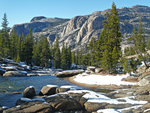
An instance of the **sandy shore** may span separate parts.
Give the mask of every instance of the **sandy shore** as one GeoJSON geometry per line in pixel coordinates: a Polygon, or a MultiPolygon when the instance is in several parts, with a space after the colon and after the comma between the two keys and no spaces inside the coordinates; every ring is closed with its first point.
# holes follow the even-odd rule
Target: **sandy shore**
{"type": "Polygon", "coordinates": [[[91,88],[102,89],[111,89],[109,90],[122,89],[129,88],[138,87],[135,85],[127,85],[129,86],[125,85],[119,85],[121,86],[113,85],[94,85],[82,83],[80,83],[74,80],[75,76],[71,77],[64,78],[70,82],[80,86],[91,88]]]}

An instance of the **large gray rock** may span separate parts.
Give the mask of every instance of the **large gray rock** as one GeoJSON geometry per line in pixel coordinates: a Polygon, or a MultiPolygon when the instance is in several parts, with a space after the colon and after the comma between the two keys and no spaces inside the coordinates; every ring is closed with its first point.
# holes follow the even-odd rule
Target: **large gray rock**
{"type": "Polygon", "coordinates": [[[95,72],[95,67],[93,66],[88,66],[87,69],[88,71],[95,72]]]}
{"type": "Polygon", "coordinates": [[[26,88],[23,93],[23,97],[30,98],[34,98],[32,97],[36,96],[35,88],[32,86],[30,86],[26,88]]]}
{"type": "Polygon", "coordinates": [[[7,71],[17,71],[17,67],[15,66],[9,66],[5,67],[3,67],[1,68],[7,71]]]}
{"type": "Polygon", "coordinates": [[[82,107],[80,103],[70,96],[63,94],[65,95],[58,95],[46,98],[45,97],[46,102],[47,102],[57,111],[75,111],[82,110],[82,107]]]}
{"type": "Polygon", "coordinates": [[[48,86],[43,86],[43,87],[40,92],[39,95],[43,96],[44,95],[51,95],[56,94],[56,89],[59,87],[56,85],[46,85],[48,86]]]}
{"type": "Polygon", "coordinates": [[[13,107],[9,109],[3,111],[3,113],[49,113],[53,112],[52,109],[52,108],[48,103],[44,103],[40,101],[32,101],[34,102],[30,102],[14,107],[13,107]]]}
{"type": "Polygon", "coordinates": [[[138,82],[138,85],[141,86],[145,86],[149,84],[150,84],[150,76],[148,76],[144,78],[138,82]]]}
{"type": "MultiPolygon", "coordinates": [[[[38,17],[33,18],[31,22],[29,23],[14,25],[12,29],[13,29],[18,33],[21,35],[24,34],[26,35],[29,31],[31,29],[33,33],[34,36],[37,37],[41,36],[41,34],[47,37],[49,37],[48,38],[50,42],[54,42],[57,34],[57,37],[59,37],[60,46],[62,46],[64,42],[73,49],[76,50],[86,46],[88,44],[92,37],[96,38],[97,39],[102,30],[102,24],[104,19],[104,15],[107,11],[111,11],[110,10],[106,10],[104,11],[98,11],[88,15],[82,16],[77,16],[69,20],[69,19],[52,18],[38,17]]],[[[124,47],[129,44],[124,40],[131,35],[133,27],[132,25],[135,24],[135,25],[139,24],[139,18],[137,17],[143,17],[142,22],[143,20],[143,29],[147,31],[150,27],[150,20],[149,22],[150,14],[150,7],[144,6],[133,6],[135,7],[126,8],[126,7],[118,9],[121,31],[124,38],[123,40],[122,47],[124,47]]],[[[148,36],[150,35],[148,34],[144,34],[148,36]]]]}
{"type": "Polygon", "coordinates": [[[73,76],[84,72],[84,70],[67,70],[69,71],[64,71],[56,73],[56,76],[59,77],[72,77],[73,76]]]}
{"type": "Polygon", "coordinates": [[[107,107],[108,103],[97,103],[91,102],[87,102],[83,105],[85,106],[85,110],[89,112],[95,112],[100,109],[104,109],[106,105],[107,107]]]}
{"type": "Polygon", "coordinates": [[[27,72],[23,71],[10,71],[6,72],[2,75],[6,77],[12,76],[16,76],[20,77],[27,76],[27,72]]]}

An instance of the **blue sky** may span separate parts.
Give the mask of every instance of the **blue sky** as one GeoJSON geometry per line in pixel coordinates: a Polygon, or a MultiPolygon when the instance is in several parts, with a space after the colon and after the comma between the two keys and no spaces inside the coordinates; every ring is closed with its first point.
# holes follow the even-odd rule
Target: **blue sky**
{"type": "Polygon", "coordinates": [[[10,27],[15,24],[18,24],[28,22],[34,17],[37,16],[56,17],[65,18],[71,18],[78,15],[86,15],[91,13],[95,11],[102,11],[106,9],[111,8],[112,2],[116,2],[115,3],[118,8],[123,7],[130,7],[136,5],[143,5],[150,6],[150,0],[0,0],[0,23],[2,22],[2,18],[4,13],[6,13],[8,18],[9,24],[10,27]]]}

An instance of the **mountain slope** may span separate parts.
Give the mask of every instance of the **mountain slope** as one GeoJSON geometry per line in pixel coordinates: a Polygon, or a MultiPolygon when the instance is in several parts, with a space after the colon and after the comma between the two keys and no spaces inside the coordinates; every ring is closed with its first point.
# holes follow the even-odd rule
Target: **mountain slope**
{"type": "MultiPolygon", "coordinates": [[[[24,33],[25,34],[29,32],[29,29],[31,29],[35,37],[39,37],[41,35],[47,36],[50,42],[54,42],[56,35],[59,39],[59,40],[61,47],[63,42],[64,42],[73,49],[78,49],[87,45],[92,37],[99,38],[99,34],[101,33],[102,29],[102,22],[104,18],[104,14],[108,11],[111,11],[108,9],[104,11],[98,11],[86,16],[77,16],[69,20],[70,19],[50,18],[40,17],[36,17],[31,20],[31,22],[23,24],[18,25],[14,25],[12,29],[15,29],[15,32],[19,33],[20,35],[24,33]]],[[[118,9],[121,31],[123,35],[123,45],[126,45],[126,41],[125,43],[126,38],[130,36],[133,28],[132,25],[134,24],[136,27],[139,23],[140,16],[141,17],[142,17],[144,32],[147,36],[149,31],[150,33],[150,7],[138,5],[130,8],[125,7],[123,8],[118,9]]]]}

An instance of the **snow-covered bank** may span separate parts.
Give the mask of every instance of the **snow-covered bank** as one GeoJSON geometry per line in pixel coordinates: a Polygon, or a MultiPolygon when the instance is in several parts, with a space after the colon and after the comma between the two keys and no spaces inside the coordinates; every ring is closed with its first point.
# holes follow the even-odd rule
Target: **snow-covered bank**
{"type": "Polygon", "coordinates": [[[129,82],[123,81],[121,80],[129,76],[129,74],[119,75],[114,76],[110,75],[103,75],[89,74],[83,73],[81,74],[80,74],[76,76],[75,76],[73,80],[79,83],[81,83],[93,85],[118,85],[116,86],[125,85],[136,85],[136,83],[129,82]]]}

